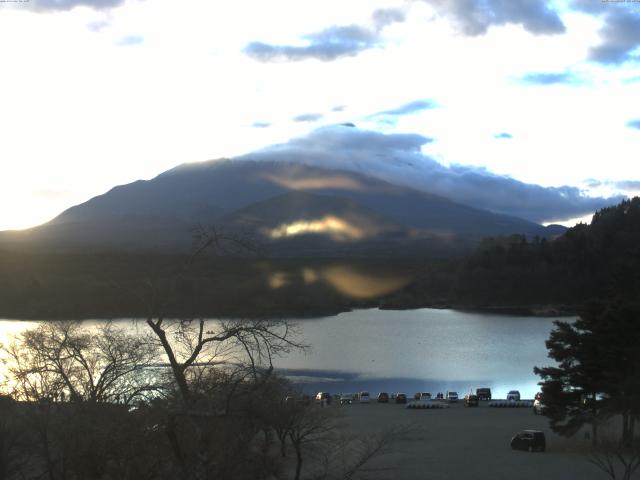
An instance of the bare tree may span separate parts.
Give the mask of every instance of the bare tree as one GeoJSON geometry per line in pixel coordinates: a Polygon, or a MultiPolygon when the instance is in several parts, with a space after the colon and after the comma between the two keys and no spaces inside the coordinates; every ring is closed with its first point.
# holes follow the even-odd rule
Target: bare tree
{"type": "Polygon", "coordinates": [[[634,439],[624,442],[618,441],[609,436],[604,438],[601,437],[598,448],[594,449],[589,455],[588,460],[613,480],[630,480],[640,467],[640,439],[634,439]]]}
{"type": "Polygon", "coordinates": [[[128,403],[159,387],[150,382],[150,371],[146,368],[156,359],[156,351],[152,342],[147,338],[131,334],[109,322],[97,327],[85,328],[78,322],[66,321],[42,322],[35,328],[21,333],[6,350],[8,354],[8,369],[13,379],[12,393],[16,398],[28,401],[48,400],[53,401],[67,400],[100,403],[128,403]]]}

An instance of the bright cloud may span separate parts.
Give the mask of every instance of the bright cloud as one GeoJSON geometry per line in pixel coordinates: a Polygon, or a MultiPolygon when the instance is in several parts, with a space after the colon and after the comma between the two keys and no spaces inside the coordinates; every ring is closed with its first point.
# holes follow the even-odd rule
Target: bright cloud
{"type": "Polygon", "coordinates": [[[356,139],[371,141],[368,160],[380,160],[376,147],[397,155],[396,162],[414,161],[424,169],[415,177],[423,183],[427,170],[436,180],[434,189],[447,194],[445,186],[460,188],[470,202],[481,198],[487,208],[497,208],[504,198],[480,192],[492,188],[516,195],[518,208],[525,208],[529,197],[534,199],[528,218],[541,218],[546,207],[563,216],[599,207],[602,197],[636,192],[626,188],[639,181],[636,154],[640,149],[635,98],[640,97],[639,12],[635,4],[581,0],[536,1],[486,0],[373,0],[366,2],[278,0],[274,2],[243,0],[205,2],[198,0],[34,0],[0,4],[0,60],[4,72],[0,117],[2,172],[0,179],[0,203],[13,206],[0,212],[0,229],[24,227],[46,221],[64,209],[121,184],[152,177],[180,163],[241,155],[273,145],[327,149],[320,143],[325,125],[358,125],[351,134],[332,138],[345,163],[356,139]],[[585,178],[598,180],[599,186],[585,186],[585,178]]]}

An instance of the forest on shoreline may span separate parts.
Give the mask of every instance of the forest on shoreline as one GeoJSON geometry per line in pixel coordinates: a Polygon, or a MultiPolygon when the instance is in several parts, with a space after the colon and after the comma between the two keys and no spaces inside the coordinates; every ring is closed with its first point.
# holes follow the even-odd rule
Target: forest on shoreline
{"type": "Polygon", "coordinates": [[[640,295],[640,197],[596,212],[590,225],[579,224],[554,240],[518,235],[484,239],[473,254],[465,257],[443,258],[412,257],[376,258],[341,257],[337,258],[264,258],[256,256],[201,256],[196,259],[181,255],[99,254],[52,254],[0,251],[0,317],[16,319],[60,319],[145,317],[149,314],[148,297],[150,290],[164,298],[165,315],[176,317],[233,317],[237,318],[306,317],[329,315],[356,308],[376,307],[394,309],[429,307],[445,307],[543,314],[571,313],[586,301],[601,298],[625,300],[640,295]]]}

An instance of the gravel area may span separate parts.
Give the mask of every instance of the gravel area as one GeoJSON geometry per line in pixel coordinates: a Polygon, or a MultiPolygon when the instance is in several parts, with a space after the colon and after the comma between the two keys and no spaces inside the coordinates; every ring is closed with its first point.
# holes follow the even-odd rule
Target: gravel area
{"type": "Polygon", "coordinates": [[[587,460],[590,444],[581,434],[578,438],[566,439],[555,434],[548,428],[548,419],[533,414],[531,408],[489,408],[486,401],[476,408],[464,407],[461,402],[444,409],[406,409],[404,405],[373,403],[369,404],[337,405],[329,408],[340,409],[343,414],[344,429],[351,434],[370,435],[402,425],[410,426],[410,434],[394,444],[391,453],[375,459],[371,465],[382,470],[367,473],[365,478],[380,479],[384,478],[403,479],[424,479],[447,480],[457,478],[538,480],[601,479],[608,478],[587,460]],[[521,429],[533,429],[545,431],[547,448],[545,453],[530,453],[522,451],[515,451],[510,448],[510,438],[521,429]]]}

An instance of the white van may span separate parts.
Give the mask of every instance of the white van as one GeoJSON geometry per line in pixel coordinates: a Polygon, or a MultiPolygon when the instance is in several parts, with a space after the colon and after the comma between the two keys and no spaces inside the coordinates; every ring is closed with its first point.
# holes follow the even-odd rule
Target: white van
{"type": "Polygon", "coordinates": [[[369,392],[360,392],[359,395],[359,403],[370,403],[370,396],[369,392]]]}

